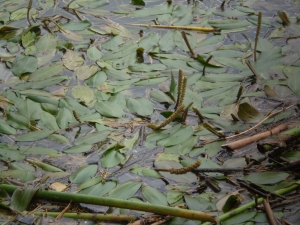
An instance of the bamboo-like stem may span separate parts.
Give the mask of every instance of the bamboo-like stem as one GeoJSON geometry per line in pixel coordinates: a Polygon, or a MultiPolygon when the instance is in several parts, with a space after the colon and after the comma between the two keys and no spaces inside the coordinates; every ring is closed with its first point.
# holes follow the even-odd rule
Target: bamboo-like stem
{"type": "MultiPolygon", "coordinates": [[[[253,207],[256,206],[256,201],[254,200],[239,207],[222,215],[218,217],[219,221],[222,222],[228,219],[245,211],[248,209],[253,207]]],[[[275,191],[276,194],[283,195],[292,191],[299,187],[300,183],[300,179],[293,184],[288,187],[275,191]]],[[[263,202],[264,198],[258,198],[257,201],[258,204],[260,204],[263,202]]],[[[211,223],[204,223],[201,225],[208,225],[211,223]]]]}
{"type": "Polygon", "coordinates": [[[148,124],[147,126],[152,129],[155,130],[157,130],[165,126],[174,120],[180,113],[184,108],[186,106],[182,105],[174,112],[174,113],[163,121],[159,126],[155,126],[154,124],[148,124]]]}
{"type": "MultiPolygon", "coordinates": [[[[95,196],[80,194],[69,193],[44,190],[39,190],[35,193],[34,197],[46,199],[56,201],[70,202],[71,201],[75,203],[82,203],[99,205],[136,210],[150,212],[162,215],[168,215],[185,218],[189,219],[194,220],[206,221],[216,223],[218,221],[215,216],[210,214],[198,211],[177,208],[167,207],[169,206],[156,205],[138,202],[134,202],[126,200],[117,199],[104,197],[95,196]]],[[[18,187],[16,186],[4,184],[0,184],[0,188],[10,194],[12,194],[18,187]]]]}
{"type": "Polygon", "coordinates": [[[29,2],[27,8],[27,20],[29,24],[30,27],[32,25],[30,21],[30,11],[32,7],[32,0],[29,0],[29,2]]]}
{"type": "Polygon", "coordinates": [[[258,21],[256,35],[254,49],[253,56],[254,54],[254,61],[257,61],[257,58],[256,53],[258,40],[260,32],[262,19],[262,13],[261,10],[258,14],[258,21]]]}
{"type": "Polygon", "coordinates": [[[179,105],[180,107],[179,103],[182,90],[183,80],[183,73],[182,69],[179,69],[178,79],[177,90],[177,99],[175,107],[174,106],[175,110],[176,110],[179,105]]]}
{"type": "Polygon", "coordinates": [[[193,50],[190,45],[189,41],[185,32],[183,30],[181,33],[184,40],[190,52],[192,58],[195,58],[195,54],[193,50]]]}
{"type": "Polygon", "coordinates": [[[205,62],[203,69],[203,71],[202,75],[205,76],[205,71],[206,67],[213,56],[211,55],[210,55],[205,62]]]}
{"type": "Polygon", "coordinates": [[[212,32],[216,32],[220,31],[220,28],[212,28],[200,27],[182,26],[176,26],[160,25],[142,24],[126,24],[131,26],[148,27],[156,28],[173,29],[186,30],[195,31],[212,32]]]}
{"type": "MultiPolygon", "coordinates": [[[[134,221],[138,218],[137,217],[133,215],[112,214],[104,214],[86,213],[64,213],[63,217],[75,219],[79,219],[95,221],[102,221],[117,222],[121,222],[128,221],[126,222],[134,221]]],[[[44,216],[46,215],[52,217],[56,217],[61,213],[57,212],[46,212],[48,213],[40,212],[35,212],[34,215],[39,216],[44,216]]]]}

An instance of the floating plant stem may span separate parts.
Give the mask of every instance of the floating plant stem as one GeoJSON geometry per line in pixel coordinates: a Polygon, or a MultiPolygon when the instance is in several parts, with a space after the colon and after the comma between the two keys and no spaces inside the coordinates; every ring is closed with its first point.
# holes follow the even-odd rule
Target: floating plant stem
{"type": "Polygon", "coordinates": [[[32,7],[32,0],[29,0],[28,6],[27,9],[27,20],[30,26],[32,25],[30,21],[30,11],[32,7]]]}
{"type": "Polygon", "coordinates": [[[248,60],[247,59],[246,63],[249,68],[256,77],[257,79],[259,77],[258,73],[256,71],[253,67],[250,61],[248,60]]]}
{"type": "Polygon", "coordinates": [[[175,112],[174,110],[174,113],[170,116],[158,126],[156,126],[153,124],[148,124],[147,126],[152,129],[155,130],[157,130],[165,126],[174,120],[181,112],[184,108],[185,107],[184,105],[180,105],[178,109],[177,108],[175,112]]]}
{"type": "Polygon", "coordinates": [[[204,119],[204,117],[197,108],[194,107],[192,108],[193,110],[197,115],[200,121],[200,123],[203,123],[204,119]]]}
{"type": "Polygon", "coordinates": [[[192,58],[195,58],[195,53],[193,51],[193,49],[192,49],[186,34],[183,30],[181,33],[184,40],[190,52],[192,58]]]}
{"type": "Polygon", "coordinates": [[[257,61],[256,50],[257,52],[257,45],[260,32],[262,20],[262,14],[261,10],[258,14],[258,21],[256,35],[255,41],[254,52],[254,61],[257,61]]]}
{"type": "Polygon", "coordinates": [[[236,103],[238,104],[240,101],[243,91],[243,87],[244,86],[240,85],[239,91],[238,91],[236,103]]]}
{"type": "Polygon", "coordinates": [[[205,71],[206,67],[213,56],[211,55],[210,55],[205,62],[203,69],[203,71],[202,75],[204,76],[205,75],[205,71]]]}
{"type": "Polygon", "coordinates": [[[211,125],[207,123],[203,123],[203,127],[212,133],[216,135],[220,138],[224,138],[225,136],[225,135],[221,133],[214,129],[211,125]]]}
{"type": "Polygon", "coordinates": [[[172,29],[186,30],[195,31],[212,32],[217,32],[221,30],[220,28],[213,28],[199,27],[181,26],[176,26],[160,25],[142,24],[128,24],[126,25],[135,26],[144,27],[151,28],[149,27],[155,28],[172,29]]]}

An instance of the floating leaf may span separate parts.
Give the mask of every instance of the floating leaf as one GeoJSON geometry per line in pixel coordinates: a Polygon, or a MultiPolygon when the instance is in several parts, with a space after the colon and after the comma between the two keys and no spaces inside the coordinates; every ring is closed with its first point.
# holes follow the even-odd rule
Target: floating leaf
{"type": "Polygon", "coordinates": [[[68,127],[69,122],[73,120],[74,117],[71,111],[67,108],[63,107],[58,113],[56,117],[56,121],[58,125],[60,128],[64,128],[68,127]]]}
{"type": "Polygon", "coordinates": [[[72,50],[67,50],[62,59],[62,60],[64,64],[68,69],[72,71],[76,71],[79,68],[84,64],[84,60],[82,56],[82,55],[76,52],[70,51],[72,50]]]}
{"type": "Polygon", "coordinates": [[[270,171],[272,172],[266,172],[252,173],[248,175],[243,176],[241,179],[243,180],[250,181],[256,184],[274,184],[286,179],[289,175],[288,173],[282,172],[274,172],[270,171]]]}
{"type": "Polygon", "coordinates": [[[174,145],[185,142],[192,134],[193,132],[193,130],[191,126],[182,126],[181,128],[167,137],[160,140],[156,143],[160,146],[165,146],[165,147],[174,145]]]}
{"type": "Polygon", "coordinates": [[[0,119],[0,132],[6,134],[16,134],[16,130],[12,127],[7,124],[4,120],[0,119]]]}
{"type": "Polygon", "coordinates": [[[47,112],[43,111],[41,113],[41,119],[44,124],[45,124],[48,129],[53,130],[59,130],[59,128],[56,122],[56,121],[55,117],[51,114],[47,112]]]}
{"type": "Polygon", "coordinates": [[[244,121],[247,122],[251,122],[257,120],[259,118],[260,114],[255,108],[248,103],[243,103],[239,105],[238,114],[239,118],[244,121]]]}
{"type": "Polygon", "coordinates": [[[33,197],[38,189],[38,187],[34,187],[29,186],[25,187],[18,187],[13,193],[11,200],[10,208],[17,211],[21,212],[27,208],[27,207],[30,203],[33,197]]]}
{"type": "Polygon", "coordinates": [[[17,136],[16,141],[36,141],[41,140],[45,138],[46,138],[53,133],[53,131],[47,130],[39,130],[41,131],[36,131],[30,132],[17,136]]]}
{"type": "Polygon", "coordinates": [[[125,159],[125,156],[115,149],[113,148],[109,150],[108,149],[105,154],[101,159],[101,165],[104,167],[109,168],[113,167],[117,165],[125,159]]]}
{"type": "Polygon", "coordinates": [[[30,72],[34,72],[37,68],[38,66],[37,60],[36,58],[32,56],[27,56],[21,55],[15,60],[17,61],[13,64],[12,73],[17,76],[21,76],[22,74],[30,72]]]}
{"type": "Polygon", "coordinates": [[[90,78],[90,77],[98,72],[98,66],[94,65],[90,65],[92,66],[85,66],[79,67],[76,71],[76,75],[79,80],[84,80],[90,78]]]}
{"type": "Polygon", "coordinates": [[[117,183],[113,182],[109,181],[111,182],[99,183],[90,187],[84,189],[80,191],[80,194],[85,194],[95,196],[102,196],[106,194],[114,188],[115,188],[116,184],[117,183]]]}
{"type": "Polygon", "coordinates": [[[144,98],[128,98],[126,103],[128,108],[130,112],[143,116],[148,116],[152,114],[153,112],[153,104],[148,100],[144,98]]]}
{"type": "Polygon", "coordinates": [[[150,97],[154,100],[160,103],[167,103],[171,105],[175,103],[174,102],[168,95],[161,91],[157,89],[152,89],[150,93],[150,97]]]}
{"type": "Polygon", "coordinates": [[[96,61],[100,59],[102,55],[102,54],[98,49],[96,46],[92,46],[94,47],[90,47],[87,51],[87,55],[90,60],[96,61]]]}
{"type": "Polygon", "coordinates": [[[85,29],[89,27],[92,24],[89,21],[85,20],[84,21],[76,22],[71,22],[60,25],[62,28],[73,31],[80,31],[85,29]]]}
{"type": "Polygon", "coordinates": [[[80,184],[90,179],[96,174],[97,170],[97,165],[86,165],[73,172],[69,178],[70,182],[78,184],[80,184]]]}
{"type": "Polygon", "coordinates": [[[2,147],[0,147],[0,156],[1,160],[7,161],[5,160],[13,161],[17,161],[25,159],[24,153],[23,155],[20,151],[16,150],[13,150],[8,148],[2,147]]]}
{"type": "Polygon", "coordinates": [[[131,198],[138,190],[141,186],[141,183],[139,182],[131,182],[131,181],[119,185],[110,192],[108,196],[109,198],[126,199],[131,198]]]}
{"type": "Polygon", "coordinates": [[[40,168],[46,171],[55,172],[62,172],[64,171],[59,168],[48,164],[37,160],[35,159],[28,159],[28,158],[25,160],[40,168]]]}
{"type": "Polygon", "coordinates": [[[78,145],[77,145],[73,147],[69,148],[63,151],[66,153],[73,154],[86,152],[92,149],[92,145],[82,144],[78,145]]]}
{"type": "Polygon", "coordinates": [[[94,93],[93,90],[86,86],[77,85],[72,88],[72,95],[76,98],[77,98],[82,101],[86,103],[88,103],[92,101],[94,97],[94,93]]]}
{"type": "Polygon", "coordinates": [[[147,186],[142,188],[142,194],[147,201],[153,204],[159,205],[163,205],[167,206],[168,204],[166,196],[162,193],[156,189],[149,186],[147,186]]]}
{"type": "Polygon", "coordinates": [[[64,70],[65,68],[62,64],[61,62],[53,62],[52,64],[45,66],[42,67],[38,69],[30,75],[29,80],[32,81],[42,80],[46,78],[48,78],[52,76],[56,75],[64,70]]]}
{"type": "Polygon", "coordinates": [[[87,134],[87,135],[75,141],[75,145],[77,145],[88,144],[86,145],[93,144],[99,142],[100,142],[106,139],[107,137],[111,132],[110,130],[104,130],[99,132],[87,134]]]}

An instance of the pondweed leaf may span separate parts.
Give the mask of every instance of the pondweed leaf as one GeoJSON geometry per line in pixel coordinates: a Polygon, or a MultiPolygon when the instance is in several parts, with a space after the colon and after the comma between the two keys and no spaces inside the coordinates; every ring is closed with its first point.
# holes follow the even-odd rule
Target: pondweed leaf
{"type": "Polygon", "coordinates": [[[80,184],[90,179],[96,174],[97,170],[97,165],[85,165],[77,169],[74,173],[73,172],[69,178],[70,182],[77,184],[80,184]]]}
{"type": "Polygon", "coordinates": [[[17,61],[13,64],[12,73],[17,76],[21,76],[22,74],[27,73],[33,72],[37,69],[38,65],[37,59],[36,58],[32,56],[27,56],[21,55],[15,60],[17,61]]]}

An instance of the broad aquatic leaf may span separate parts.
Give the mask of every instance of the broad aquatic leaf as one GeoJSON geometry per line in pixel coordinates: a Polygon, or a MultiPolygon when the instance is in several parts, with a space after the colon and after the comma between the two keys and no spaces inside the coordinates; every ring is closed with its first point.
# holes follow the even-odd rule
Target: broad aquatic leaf
{"type": "Polygon", "coordinates": [[[21,212],[27,208],[36,192],[38,189],[38,187],[35,187],[27,186],[25,187],[18,187],[14,192],[12,196],[11,201],[10,208],[17,211],[21,212]]]}
{"type": "Polygon", "coordinates": [[[174,102],[168,95],[161,91],[157,89],[152,89],[150,93],[150,97],[154,100],[160,103],[167,103],[171,105],[175,103],[174,102]]]}
{"type": "Polygon", "coordinates": [[[176,45],[175,44],[173,36],[174,38],[174,31],[169,31],[163,36],[162,37],[159,41],[159,46],[161,51],[163,51],[167,52],[175,48],[176,45]]]}
{"type": "Polygon", "coordinates": [[[13,64],[12,73],[17,76],[20,76],[25,73],[33,72],[37,69],[38,65],[37,59],[36,58],[32,56],[27,56],[21,55],[15,60],[17,61],[13,64]]]}
{"type": "Polygon", "coordinates": [[[57,46],[57,41],[58,43],[57,36],[55,35],[50,34],[46,34],[42,36],[41,36],[35,44],[35,45],[39,52],[40,51],[55,50],[57,46]]]}
{"type": "Polygon", "coordinates": [[[62,64],[61,62],[54,62],[49,65],[44,66],[38,69],[29,76],[29,80],[32,81],[43,80],[43,79],[51,77],[56,75],[63,71],[65,68],[62,64]]]}
{"type": "Polygon", "coordinates": [[[100,59],[102,55],[102,54],[96,46],[92,46],[94,47],[90,47],[87,51],[87,55],[90,60],[96,61],[100,59]]]}
{"type": "Polygon", "coordinates": [[[85,194],[94,196],[98,196],[100,197],[106,194],[112,190],[114,187],[115,189],[116,184],[115,182],[109,181],[110,182],[100,183],[96,184],[90,187],[84,189],[80,191],[80,194],[85,194]]]}
{"type": "Polygon", "coordinates": [[[126,199],[130,198],[135,195],[135,194],[141,186],[141,184],[140,182],[136,182],[128,181],[130,182],[123,183],[119,185],[110,192],[108,196],[109,198],[126,199]]]}
{"type": "Polygon", "coordinates": [[[171,14],[171,13],[173,9],[173,5],[171,4],[165,4],[161,5],[157,5],[150,8],[146,8],[141,10],[137,10],[130,14],[128,14],[132,17],[139,17],[152,16],[156,16],[160,14],[171,14]]]}
{"type": "Polygon", "coordinates": [[[84,7],[91,9],[93,9],[101,7],[106,5],[110,3],[106,0],[98,0],[96,1],[76,1],[77,4],[84,7]]]}
{"type": "Polygon", "coordinates": [[[72,121],[74,117],[71,111],[67,108],[64,107],[57,113],[56,120],[57,123],[60,128],[64,128],[68,127],[69,122],[71,122],[72,121]]]}
{"type": "Polygon", "coordinates": [[[41,113],[41,119],[44,124],[45,124],[48,129],[53,130],[59,130],[59,128],[56,122],[56,121],[55,117],[51,114],[47,112],[43,111],[41,113]]]}
{"type": "Polygon", "coordinates": [[[110,98],[108,101],[99,101],[95,103],[95,108],[98,112],[104,116],[111,117],[116,117],[118,118],[123,117],[124,113],[124,111],[126,104],[125,98],[120,94],[110,98]]]}
{"type": "Polygon", "coordinates": [[[8,135],[12,134],[16,134],[16,130],[5,122],[4,120],[0,119],[0,132],[6,134],[10,134],[8,135]]]}
{"type": "Polygon", "coordinates": [[[165,70],[166,68],[166,66],[162,64],[133,64],[135,65],[131,65],[127,68],[134,72],[149,72],[159,70],[165,70]]]}
{"type": "Polygon", "coordinates": [[[111,132],[110,130],[106,130],[98,132],[85,135],[87,136],[82,137],[75,141],[75,145],[77,145],[88,144],[86,145],[92,144],[105,140],[107,137],[111,132]]]}
{"type": "Polygon", "coordinates": [[[46,163],[40,161],[35,159],[28,159],[28,158],[25,160],[36,166],[46,171],[55,172],[63,172],[63,170],[59,168],[46,163]]]}
{"type": "Polygon", "coordinates": [[[103,83],[107,80],[107,76],[105,72],[101,71],[98,72],[91,77],[86,80],[85,81],[86,84],[91,87],[97,87],[99,85],[103,83]]]}
{"type": "Polygon", "coordinates": [[[142,194],[147,201],[153,204],[159,205],[163,205],[167,206],[168,204],[166,195],[165,195],[156,189],[152,187],[148,186],[142,188],[142,194]]]}
{"type": "Polygon", "coordinates": [[[75,22],[71,22],[60,25],[62,28],[73,31],[80,31],[85,29],[89,27],[92,24],[87,20],[83,20],[85,21],[75,22]]]}
{"type": "Polygon", "coordinates": [[[2,171],[1,169],[0,174],[0,178],[5,178],[9,177],[13,178],[18,179],[23,182],[32,181],[36,178],[33,172],[32,171],[20,170],[16,170],[2,171]]]}
{"type": "Polygon", "coordinates": [[[97,170],[97,165],[86,165],[73,172],[69,178],[70,182],[77,184],[80,184],[90,179],[96,174],[97,170]]]}
{"type": "Polygon", "coordinates": [[[47,87],[48,87],[61,82],[65,80],[67,80],[70,78],[67,76],[56,76],[54,77],[50,77],[46,79],[38,81],[27,82],[25,83],[21,83],[15,86],[14,89],[19,90],[37,89],[41,89],[47,87]]]}
{"type": "Polygon", "coordinates": [[[178,152],[180,155],[184,155],[188,154],[197,143],[199,138],[198,136],[192,136],[194,137],[190,137],[187,141],[180,144],[179,144],[178,148],[178,152]]]}
{"type": "Polygon", "coordinates": [[[246,122],[251,122],[255,121],[260,117],[260,113],[252,106],[248,103],[243,103],[239,105],[238,111],[238,115],[240,119],[246,122]]]}
{"type": "Polygon", "coordinates": [[[76,71],[76,75],[79,80],[84,80],[90,78],[90,77],[98,72],[98,66],[94,65],[89,66],[83,65],[85,66],[79,67],[76,71]]]}
{"type": "Polygon", "coordinates": [[[191,126],[182,126],[180,129],[175,132],[171,134],[165,138],[162,139],[157,142],[157,145],[166,147],[178,144],[185,142],[188,138],[190,138],[193,132],[193,130],[191,126]]]}
{"type": "Polygon", "coordinates": [[[92,145],[90,144],[91,145],[85,144],[79,144],[81,145],[77,145],[73,147],[69,148],[63,151],[66,153],[73,154],[86,152],[92,149],[92,145]]]}
{"type": "Polygon", "coordinates": [[[169,78],[167,77],[160,77],[158,78],[154,78],[150,79],[142,80],[139,81],[134,84],[136,86],[145,86],[152,85],[164,82],[165,81],[169,78]]]}
{"type": "Polygon", "coordinates": [[[101,159],[101,165],[104,167],[109,168],[113,167],[117,165],[125,159],[125,156],[118,151],[113,148],[109,150],[105,152],[105,154],[101,159]]]}
{"type": "Polygon", "coordinates": [[[103,69],[109,79],[116,80],[126,80],[131,78],[131,76],[124,72],[120,70],[117,70],[112,67],[107,67],[103,68],[103,69]]]}
{"type": "Polygon", "coordinates": [[[51,148],[40,147],[34,146],[31,147],[27,146],[20,146],[20,148],[19,148],[22,153],[27,154],[38,154],[42,155],[47,154],[56,154],[57,152],[57,151],[51,148]]]}
{"type": "Polygon", "coordinates": [[[76,98],[85,103],[87,103],[91,102],[94,98],[94,94],[93,90],[86,86],[77,85],[72,88],[72,95],[76,98]]]}
{"type": "Polygon", "coordinates": [[[148,116],[152,114],[153,112],[153,104],[148,100],[144,98],[128,98],[126,103],[127,105],[127,107],[131,113],[137,114],[141,116],[148,116]]]}
{"type": "Polygon", "coordinates": [[[266,172],[252,173],[248,175],[243,176],[241,179],[252,182],[256,184],[274,184],[286,179],[289,175],[288,173],[282,172],[275,172],[269,171],[271,172],[266,172]]]}
{"type": "Polygon", "coordinates": [[[24,153],[23,155],[20,151],[7,148],[3,147],[0,147],[0,159],[5,161],[9,160],[10,161],[17,161],[25,159],[24,153]]]}
{"type": "Polygon", "coordinates": [[[62,59],[62,60],[64,64],[68,69],[72,71],[76,71],[79,68],[84,64],[84,60],[81,54],[76,52],[70,51],[72,50],[67,50],[62,59]]]}
{"type": "Polygon", "coordinates": [[[41,131],[36,131],[30,132],[17,136],[16,141],[36,141],[41,140],[45,138],[46,138],[51,135],[54,131],[46,130],[39,130],[41,131]]]}

